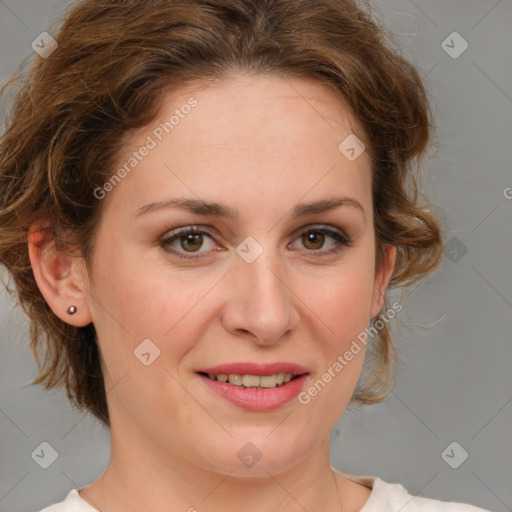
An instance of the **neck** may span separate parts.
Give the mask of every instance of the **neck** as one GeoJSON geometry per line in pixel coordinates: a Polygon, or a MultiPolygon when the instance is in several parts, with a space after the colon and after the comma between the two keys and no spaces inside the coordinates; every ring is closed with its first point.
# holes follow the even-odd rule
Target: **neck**
{"type": "MultiPolygon", "coordinates": [[[[266,470],[262,476],[254,477],[237,475],[232,472],[220,472],[202,467],[156,446],[153,438],[142,444],[139,436],[137,443],[121,442],[118,436],[113,436],[111,442],[112,449],[109,464],[100,479],[82,491],[81,496],[98,510],[111,512],[145,510],[223,511],[239,511],[242,503],[245,512],[288,512],[300,510],[322,510],[326,512],[345,512],[350,509],[343,506],[345,486],[340,480],[341,475],[333,473],[329,460],[329,443],[328,438],[308,456],[283,472],[274,474],[266,470]]],[[[352,500],[346,499],[347,504],[352,500]]]]}

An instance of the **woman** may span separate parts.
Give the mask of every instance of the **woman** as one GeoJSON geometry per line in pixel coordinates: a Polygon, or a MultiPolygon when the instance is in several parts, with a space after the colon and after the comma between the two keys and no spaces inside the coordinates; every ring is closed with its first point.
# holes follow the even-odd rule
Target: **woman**
{"type": "Polygon", "coordinates": [[[383,31],[353,1],[257,0],[120,1],[82,0],[69,11],[51,49],[33,66],[15,101],[8,127],[0,142],[1,160],[0,260],[12,274],[20,301],[31,321],[32,349],[45,352],[37,382],[50,387],[64,385],[73,402],[111,428],[111,458],[103,475],[83,489],[72,489],[62,502],[45,508],[45,512],[72,511],[235,510],[262,511],[481,510],[471,505],[411,496],[402,486],[334,470],[329,463],[329,432],[349,404],[378,403],[388,395],[394,352],[388,324],[403,306],[386,302],[387,287],[411,285],[435,270],[441,259],[442,242],[439,223],[418,199],[413,169],[427,148],[432,124],[426,92],[415,69],[385,45],[383,31]],[[376,333],[374,357],[365,361],[369,324],[376,333]]]}

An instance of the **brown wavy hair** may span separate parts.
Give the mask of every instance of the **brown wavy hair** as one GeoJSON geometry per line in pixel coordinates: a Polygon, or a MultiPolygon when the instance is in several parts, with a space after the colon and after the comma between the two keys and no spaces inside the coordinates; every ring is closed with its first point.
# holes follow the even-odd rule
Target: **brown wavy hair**
{"type": "MultiPolygon", "coordinates": [[[[75,247],[91,271],[91,256],[103,202],[94,197],[93,190],[104,185],[114,172],[113,165],[124,138],[133,129],[146,126],[156,118],[166,93],[194,81],[217,80],[237,72],[311,78],[332,88],[356,118],[372,162],[372,186],[377,269],[383,263],[384,243],[397,246],[397,259],[389,287],[405,287],[417,282],[436,268],[442,257],[441,228],[428,203],[418,204],[420,165],[432,139],[434,125],[425,86],[415,67],[400,55],[392,35],[374,18],[371,5],[348,0],[80,0],[71,4],[53,37],[59,45],[46,59],[37,56],[27,71],[23,70],[24,61],[0,89],[3,98],[10,86],[16,89],[0,141],[0,258],[13,280],[14,290],[7,286],[30,319],[30,343],[40,371],[32,383],[43,383],[46,388],[63,386],[77,409],[88,410],[108,426],[109,415],[94,326],[74,327],[59,319],[49,308],[34,279],[26,245],[30,226],[41,218],[50,222],[45,238],[52,237],[58,250],[75,247]]],[[[390,367],[395,363],[396,353],[388,325],[384,325],[373,345],[376,356],[364,381],[351,400],[365,405],[381,401],[392,391],[390,367]]]]}

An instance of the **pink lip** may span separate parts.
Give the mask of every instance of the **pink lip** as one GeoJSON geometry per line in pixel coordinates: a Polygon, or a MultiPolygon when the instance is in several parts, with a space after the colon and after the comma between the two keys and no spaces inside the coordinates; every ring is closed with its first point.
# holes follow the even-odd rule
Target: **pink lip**
{"type": "Polygon", "coordinates": [[[239,363],[224,364],[213,367],[203,368],[197,371],[200,372],[214,374],[227,374],[250,375],[259,376],[270,375],[278,373],[291,373],[297,375],[308,373],[308,370],[304,367],[295,363],[283,362],[279,362],[268,364],[263,364],[247,362],[237,362],[239,363]]]}
{"type": "Polygon", "coordinates": [[[308,374],[304,374],[279,387],[266,389],[246,389],[211,379],[203,375],[198,374],[204,383],[215,393],[228,401],[234,405],[246,410],[259,411],[269,411],[281,407],[295,398],[300,393],[308,374]]]}
{"type": "Polygon", "coordinates": [[[308,370],[303,366],[288,362],[281,362],[266,364],[238,362],[238,363],[224,364],[199,370],[198,374],[205,384],[216,394],[234,405],[246,410],[261,411],[270,411],[283,406],[295,398],[300,392],[308,375],[308,370]],[[246,389],[211,379],[199,373],[199,372],[211,374],[232,374],[261,376],[279,373],[290,373],[300,376],[287,383],[275,388],[259,389],[246,389]]]}

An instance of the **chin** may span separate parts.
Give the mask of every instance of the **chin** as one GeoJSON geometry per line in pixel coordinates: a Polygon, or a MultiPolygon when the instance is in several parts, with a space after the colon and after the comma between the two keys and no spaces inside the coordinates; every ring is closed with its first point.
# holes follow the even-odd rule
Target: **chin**
{"type": "Polygon", "coordinates": [[[229,473],[233,476],[257,478],[262,477],[268,478],[269,473],[273,475],[283,473],[297,464],[307,456],[308,451],[314,449],[304,443],[305,433],[292,435],[282,427],[282,432],[278,432],[279,426],[274,432],[266,426],[259,430],[252,427],[249,433],[246,429],[233,434],[233,438],[227,437],[223,440],[219,440],[208,446],[203,447],[208,456],[202,458],[209,468],[225,474],[229,473]]]}

